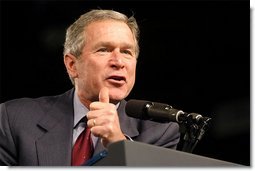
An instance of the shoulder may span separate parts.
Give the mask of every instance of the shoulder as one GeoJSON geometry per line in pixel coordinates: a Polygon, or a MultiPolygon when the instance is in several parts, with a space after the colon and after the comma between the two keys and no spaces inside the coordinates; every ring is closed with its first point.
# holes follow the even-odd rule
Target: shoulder
{"type": "Polygon", "coordinates": [[[22,98],[10,100],[5,102],[1,104],[1,106],[5,106],[6,108],[16,110],[14,111],[19,111],[28,110],[36,108],[47,108],[47,106],[50,106],[54,104],[60,100],[64,101],[63,102],[71,100],[73,95],[73,89],[70,90],[62,94],[53,96],[44,96],[36,98],[22,98]]]}
{"type": "Polygon", "coordinates": [[[31,117],[40,116],[44,113],[51,109],[55,104],[66,106],[66,104],[70,104],[72,102],[73,90],[74,89],[72,89],[63,94],[58,95],[54,96],[46,96],[35,98],[22,98],[10,100],[0,104],[0,115],[4,115],[5,113],[9,117],[14,118],[13,117],[21,119],[24,117],[31,117]]]}

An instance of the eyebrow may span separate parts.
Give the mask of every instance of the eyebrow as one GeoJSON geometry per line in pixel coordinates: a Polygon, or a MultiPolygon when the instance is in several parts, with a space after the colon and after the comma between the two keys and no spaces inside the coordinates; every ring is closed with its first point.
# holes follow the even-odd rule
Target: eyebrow
{"type": "MultiPolygon", "coordinates": [[[[93,47],[97,48],[101,46],[103,46],[110,47],[108,46],[112,47],[110,46],[116,46],[114,45],[115,43],[110,42],[106,41],[104,42],[100,42],[94,45],[96,46],[93,47]]],[[[131,49],[135,51],[135,46],[132,45],[128,43],[121,43],[121,48],[125,47],[123,48],[127,49],[131,49]]]]}

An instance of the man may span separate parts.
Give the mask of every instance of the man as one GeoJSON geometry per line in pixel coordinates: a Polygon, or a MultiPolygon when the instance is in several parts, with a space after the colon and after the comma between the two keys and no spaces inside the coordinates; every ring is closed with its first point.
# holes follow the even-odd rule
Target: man
{"type": "Polygon", "coordinates": [[[61,95],[49,97],[44,97],[33,99],[25,98],[21,99],[17,99],[1,104],[0,109],[0,161],[1,165],[22,165],[67,166],[72,164],[72,150],[74,145],[82,131],[88,128],[91,132],[91,136],[93,144],[93,156],[105,148],[111,143],[127,139],[133,141],[138,141],[168,148],[176,148],[180,136],[178,124],[174,123],[166,123],[164,124],[151,121],[145,121],[129,117],[125,113],[126,98],[134,86],[135,81],[136,67],[139,50],[138,40],[139,36],[139,29],[134,17],[127,18],[126,16],[118,12],[110,10],[92,10],[83,15],[67,29],[66,38],[64,49],[64,63],[74,88],[61,95]],[[82,125],[80,122],[84,117],[87,119],[82,125]]]}

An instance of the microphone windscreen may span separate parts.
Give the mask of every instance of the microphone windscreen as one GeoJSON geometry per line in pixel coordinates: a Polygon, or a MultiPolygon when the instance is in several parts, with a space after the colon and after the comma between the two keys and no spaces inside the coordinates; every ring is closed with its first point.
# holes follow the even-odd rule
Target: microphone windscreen
{"type": "Polygon", "coordinates": [[[126,114],[131,117],[142,119],[145,119],[146,118],[146,114],[145,113],[147,109],[146,106],[147,104],[151,104],[150,103],[149,101],[139,100],[132,99],[128,101],[125,108],[126,114]]]}

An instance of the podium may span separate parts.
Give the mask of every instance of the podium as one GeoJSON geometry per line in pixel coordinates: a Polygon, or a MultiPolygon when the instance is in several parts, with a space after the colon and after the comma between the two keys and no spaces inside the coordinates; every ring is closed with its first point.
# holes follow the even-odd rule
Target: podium
{"type": "Polygon", "coordinates": [[[238,164],[220,160],[206,157],[185,152],[165,148],[139,142],[135,142],[126,140],[110,144],[108,148],[108,154],[95,162],[92,166],[145,166],[143,167],[154,166],[163,167],[168,166],[177,167],[175,166],[184,167],[188,166],[201,167],[199,166],[206,167],[239,167],[244,166],[238,164]]]}

